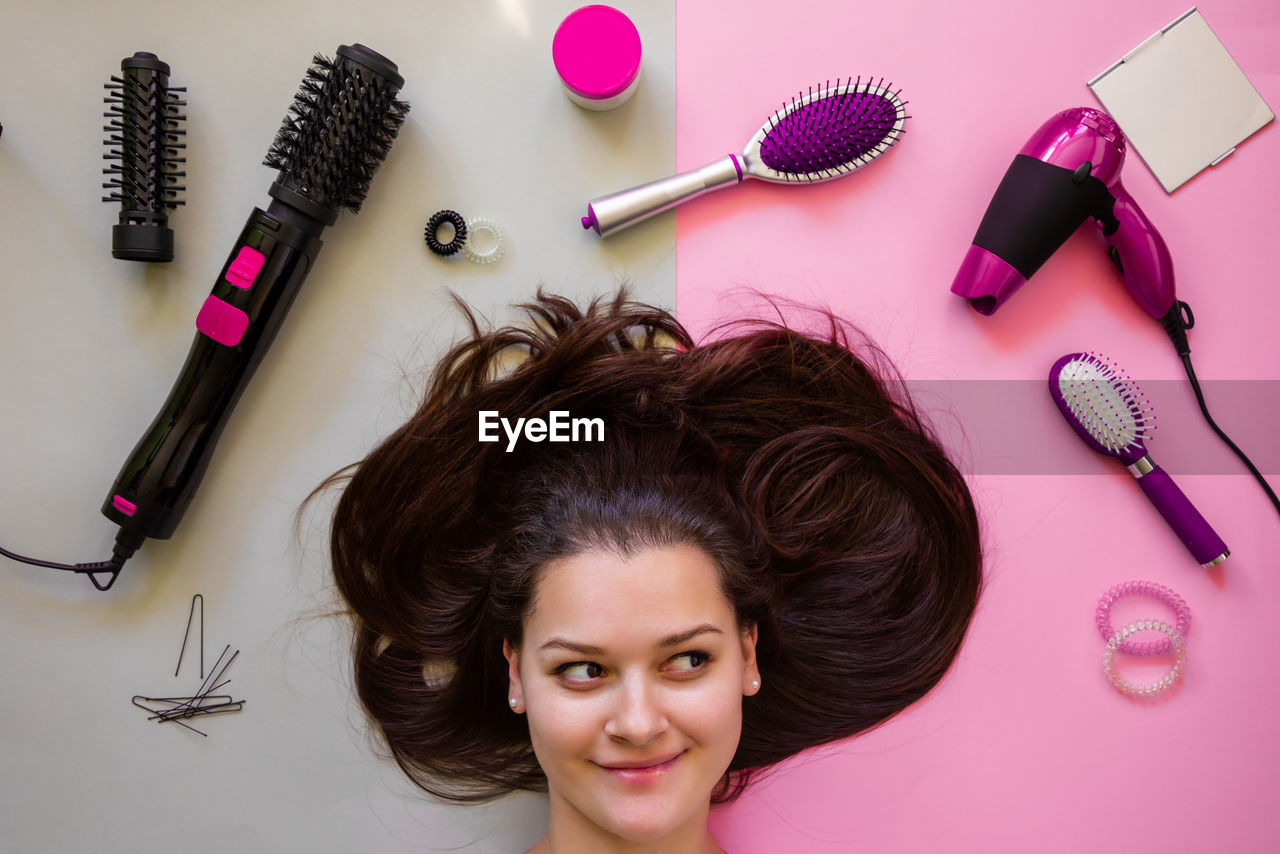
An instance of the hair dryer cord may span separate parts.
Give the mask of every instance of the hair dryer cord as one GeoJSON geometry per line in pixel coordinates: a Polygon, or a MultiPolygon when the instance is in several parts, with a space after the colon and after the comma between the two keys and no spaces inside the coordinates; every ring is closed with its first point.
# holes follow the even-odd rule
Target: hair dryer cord
{"type": "MultiPolygon", "coordinates": [[[[1180,336],[1176,336],[1170,331],[1170,335],[1177,349],[1205,420],[1212,429],[1244,463],[1263,488],[1276,510],[1280,513],[1280,500],[1265,478],[1249,458],[1226,434],[1214,421],[1208,410],[1203,393],[1193,368],[1189,349],[1186,345],[1185,329],[1190,328],[1192,322],[1181,325],[1180,336]]],[[[1175,303],[1172,313],[1176,311],[1181,316],[1183,308],[1190,317],[1190,308],[1180,301],[1175,303]]]]}

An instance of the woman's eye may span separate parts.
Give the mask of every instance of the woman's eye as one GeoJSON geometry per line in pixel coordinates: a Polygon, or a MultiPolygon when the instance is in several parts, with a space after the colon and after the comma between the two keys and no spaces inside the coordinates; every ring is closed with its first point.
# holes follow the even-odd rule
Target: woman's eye
{"type": "Polygon", "coordinates": [[[587,682],[601,677],[604,671],[601,666],[593,662],[573,662],[559,666],[555,672],[572,682],[587,682]]]}
{"type": "Polygon", "coordinates": [[[695,650],[678,654],[670,659],[672,663],[672,670],[683,673],[694,672],[703,669],[711,659],[710,653],[695,650]]]}

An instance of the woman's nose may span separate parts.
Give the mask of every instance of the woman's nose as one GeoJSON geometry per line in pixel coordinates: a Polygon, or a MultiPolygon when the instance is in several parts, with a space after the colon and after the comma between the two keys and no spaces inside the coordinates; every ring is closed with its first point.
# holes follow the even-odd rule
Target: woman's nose
{"type": "Polygon", "coordinates": [[[622,681],[617,687],[616,701],[605,727],[605,733],[612,737],[625,740],[642,746],[663,733],[667,727],[667,720],[654,687],[642,678],[630,678],[622,681]]]}

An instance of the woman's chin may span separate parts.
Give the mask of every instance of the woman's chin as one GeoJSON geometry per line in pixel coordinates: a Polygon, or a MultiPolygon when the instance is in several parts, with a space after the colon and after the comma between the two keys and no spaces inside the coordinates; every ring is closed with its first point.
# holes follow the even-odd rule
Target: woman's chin
{"type": "Polygon", "coordinates": [[[609,816],[606,828],[610,833],[630,842],[641,843],[658,841],[677,830],[691,818],[686,805],[656,798],[636,799],[648,802],[626,804],[623,809],[613,811],[609,816]]]}
{"type": "Polygon", "coordinates": [[[632,843],[649,843],[658,841],[669,835],[675,827],[671,822],[654,821],[656,822],[630,822],[617,824],[610,829],[612,833],[622,839],[632,843]]]}

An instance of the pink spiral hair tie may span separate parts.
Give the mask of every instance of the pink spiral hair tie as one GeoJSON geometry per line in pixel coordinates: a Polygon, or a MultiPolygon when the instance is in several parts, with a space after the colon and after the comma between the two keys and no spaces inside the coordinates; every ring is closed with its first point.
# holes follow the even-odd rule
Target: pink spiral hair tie
{"type": "MultiPolygon", "coordinates": [[[[1189,632],[1191,617],[1189,608],[1184,600],[1170,588],[1150,581],[1128,581],[1114,586],[1105,593],[1099,602],[1096,613],[1096,622],[1102,637],[1110,643],[1117,633],[1111,622],[1111,608],[1115,601],[1126,596],[1146,596],[1166,603],[1176,614],[1176,625],[1172,627],[1180,639],[1185,639],[1189,632]]],[[[1117,648],[1120,652],[1137,656],[1154,656],[1176,651],[1176,643],[1167,636],[1156,641],[1142,642],[1128,640],[1129,635],[1137,632],[1126,634],[1117,648]]]]}
{"type": "Polygon", "coordinates": [[[1111,636],[1103,655],[1104,672],[1113,686],[1123,694],[1141,698],[1149,698],[1163,693],[1179,681],[1186,668],[1187,656],[1185,639],[1176,629],[1163,622],[1154,620],[1143,620],[1127,625],[1111,636]],[[1126,643],[1132,634],[1154,631],[1165,635],[1165,641],[1175,653],[1175,660],[1170,670],[1156,682],[1148,684],[1136,684],[1125,679],[1119,674],[1115,664],[1115,654],[1126,643]]]}

